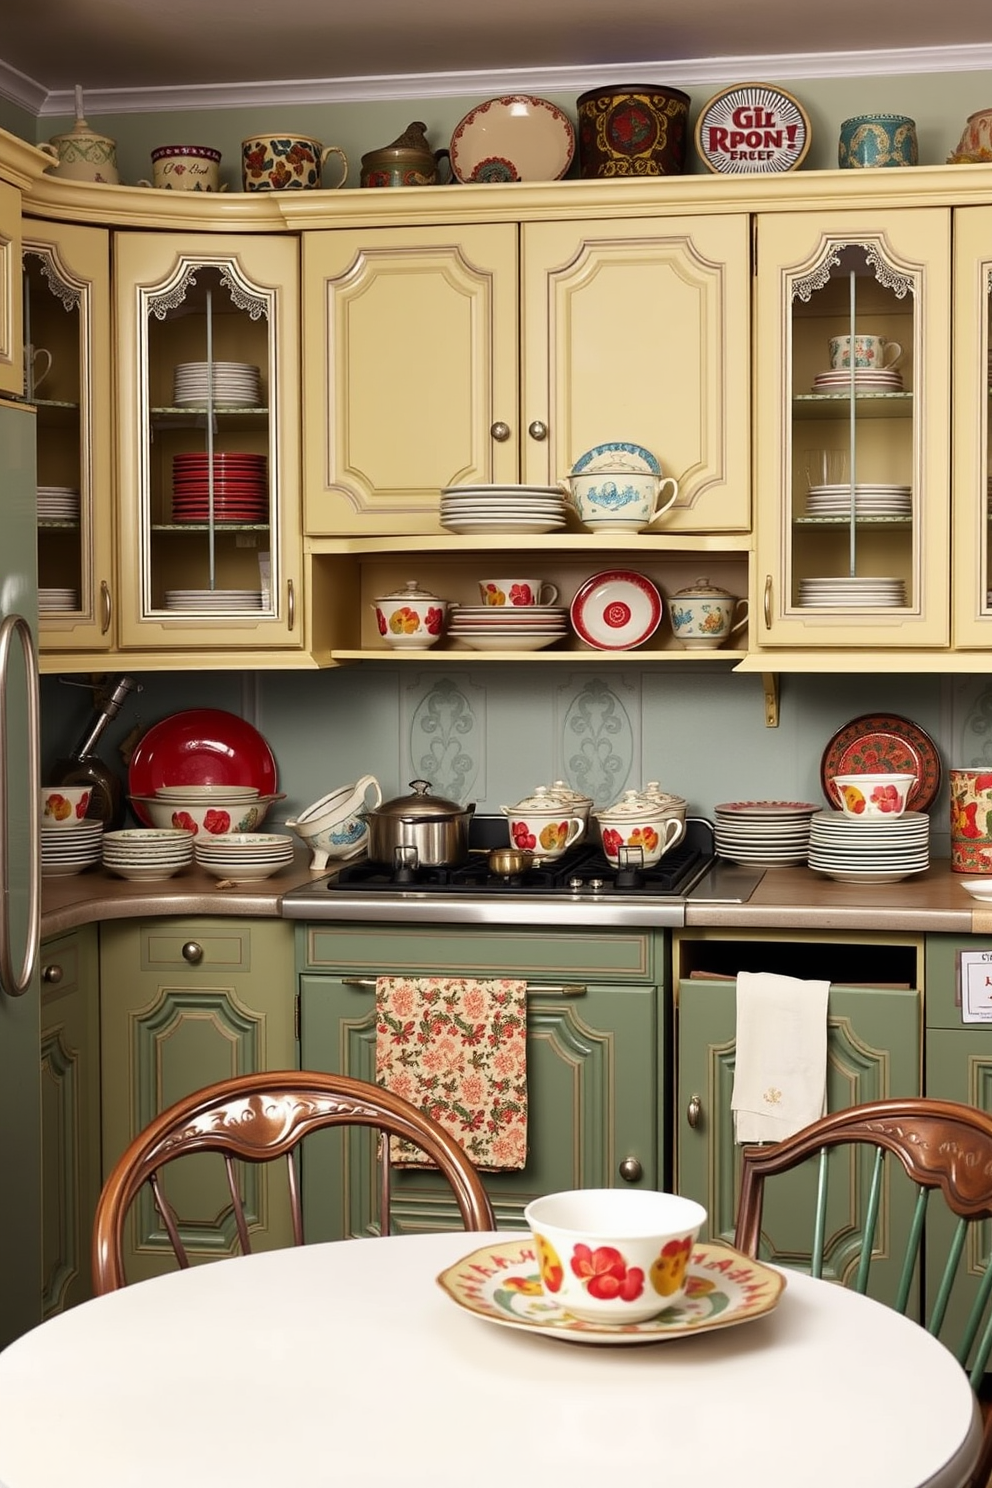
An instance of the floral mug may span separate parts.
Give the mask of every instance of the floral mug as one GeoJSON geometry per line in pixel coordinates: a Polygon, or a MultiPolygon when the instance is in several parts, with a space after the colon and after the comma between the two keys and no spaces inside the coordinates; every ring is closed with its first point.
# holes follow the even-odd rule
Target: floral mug
{"type": "Polygon", "coordinates": [[[291,189],[313,189],[326,185],[332,188],[342,187],[347,179],[348,163],[344,152],[336,146],[324,146],[313,137],[285,135],[244,139],[242,143],[242,167],[244,190],[248,192],[291,189]],[[338,157],[340,174],[336,181],[325,183],[322,178],[323,166],[331,155],[338,157]]]}

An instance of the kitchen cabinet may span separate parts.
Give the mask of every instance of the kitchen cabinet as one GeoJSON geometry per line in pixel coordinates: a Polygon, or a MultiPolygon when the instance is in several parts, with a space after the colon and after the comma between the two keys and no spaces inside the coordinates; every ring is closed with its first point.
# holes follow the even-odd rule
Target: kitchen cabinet
{"type": "Polygon", "coordinates": [[[22,251],[25,324],[31,361],[25,368],[25,394],[37,407],[39,622],[41,651],[69,661],[73,652],[107,653],[114,642],[114,581],[112,503],[112,400],[107,394],[111,385],[110,234],[99,228],[32,222],[26,226],[22,251]]]}
{"type": "Polygon", "coordinates": [[[967,207],[954,212],[954,423],[953,638],[956,648],[988,648],[992,623],[992,542],[989,535],[992,518],[992,425],[989,420],[992,403],[992,334],[992,207],[967,207]]]}
{"type": "Polygon", "coordinates": [[[117,339],[119,542],[120,582],[118,645],[134,662],[141,651],[180,653],[208,666],[219,653],[242,666],[267,665],[304,647],[300,493],[298,247],[294,240],[264,235],[117,233],[114,242],[114,286],[117,339]],[[184,401],[175,379],[180,365],[225,363],[258,368],[259,393],[242,402],[205,395],[202,402],[184,401]],[[197,479],[192,519],[183,478],[192,467],[197,479]]]}
{"type": "Polygon", "coordinates": [[[90,1246],[94,1214],[102,1182],[100,1136],[100,1022],[98,941],[96,926],[88,926],[42,943],[41,952],[42,1289],[43,1316],[47,1318],[91,1296],[90,1246]]]}
{"type": "MultiPolygon", "coordinates": [[[[740,1171],[731,1110],[736,1026],[736,975],[739,970],[776,972],[801,978],[826,977],[831,983],[828,1006],[828,1105],[831,1110],[873,1099],[922,1094],[922,941],[904,936],[815,936],[677,931],[673,933],[673,982],[676,1011],[675,1188],[707,1206],[709,1238],[733,1239],[740,1171]]],[[[809,1251],[815,1190],[807,1172],[785,1177],[769,1190],[763,1235],[768,1258],[783,1265],[809,1251]]],[[[844,1168],[851,1158],[840,1152],[832,1155],[830,1205],[824,1275],[844,1277],[855,1267],[860,1238],[847,1207],[855,1185],[866,1183],[866,1174],[844,1168]]],[[[872,1266],[872,1292],[885,1301],[895,1298],[902,1250],[896,1237],[872,1266]]],[[[886,1233],[906,1235],[911,1217],[911,1195],[894,1189],[883,1198],[886,1233]]]]}
{"type": "MultiPolygon", "coordinates": [[[[108,1174],[132,1137],[172,1101],[214,1081],[259,1070],[295,1068],[293,928],[284,921],[167,917],[158,919],[108,922],[100,926],[101,1050],[103,1077],[102,1138],[104,1169],[108,1174]]],[[[194,1261],[236,1252],[237,1238],[222,1162],[204,1158],[167,1176],[166,1191],[179,1216],[180,1231],[194,1261]]],[[[292,1228],[283,1172],[249,1168],[245,1176],[245,1209],[256,1250],[291,1243],[292,1228]]],[[[131,1211],[126,1252],[129,1280],[141,1279],[175,1268],[171,1246],[146,1189],[131,1211]]]]}
{"type": "Polygon", "coordinates": [[[756,376],[756,500],[752,647],[854,648],[945,647],[949,644],[950,298],[951,211],[931,208],[759,214],[755,338],[756,376]],[[832,338],[857,332],[884,337],[902,347],[898,388],[860,375],[847,382],[824,381],[832,338]]]}
{"type": "Polygon", "coordinates": [[[749,531],[749,222],[744,212],[722,216],[680,215],[594,220],[491,222],[304,232],[303,243],[305,406],[305,522],[311,536],[437,534],[439,491],[455,483],[556,484],[583,452],[603,442],[626,439],[649,447],[680,483],[679,498],[662,525],[666,534],[749,531]]]}
{"type": "MultiPolygon", "coordinates": [[[[418,932],[398,925],[301,924],[297,933],[302,1066],[375,1080],[374,988],[376,975],[521,977],[528,983],[528,1159],[524,1170],[484,1175],[500,1227],[523,1228],[523,1206],[544,1191],[629,1184],[662,1187],[667,1126],[661,1096],[667,1038],[661,981],[661,936],[632,931],[585,932],[431,925],[418,932]]],[[[372,1234],[376,1195],[374,1147],[366,1132],[316,1134],[303,1153],[302,1183],[306,1234],[312,1240],[372,1234]]],[[[393,1230],[402,1233],[458,1226],[458,1213],[444,1180],[428,1171],[400,1170],[393,1174],[393,1230]]]]}
{"type": "Polygon", "coordinates": [[[4,178],[0,159],[0,393],[22,395],[24,374],[21,275],[21,192],[4,178]]]}

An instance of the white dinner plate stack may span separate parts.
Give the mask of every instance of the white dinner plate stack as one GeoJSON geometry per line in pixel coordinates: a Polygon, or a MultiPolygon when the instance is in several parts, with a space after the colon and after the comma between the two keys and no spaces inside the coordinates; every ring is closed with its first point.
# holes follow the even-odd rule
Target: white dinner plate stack
{"type": "Polygon", "coordinates": [[[219,879],[237,883],[265,880],[293,861],[296,840],[292,835],[256,833],[233,833],[202,838],[198,835],[194,842],[194,854],[196,865],[219,879]]]}
{"type": "Polygon", "coordinates": [[[78,489],[68,487],[39,485],[37,489],[37,515],[40,520],[74,522],[78,522],[80,515],[80,494],[78,489]]]}
{"type": "MultiPolygon", "coordinates": [[[[854,368],[853,381],[856,392],[902,392],[904,387],[902,373],[898,369],[881,367],[871,368],[854,368]]],[[[813,382],[813,391],[819,393],[844,393],[850,390],[852,379],[851,368],[829,369],[816,375],[813,382]]]]}
{"type": "Polygon", "coordinates": [[[71,612],[79,609],[79,595],[77,589],[65,587],[45,587],[38,590],[38,603],[39,611],[44,613],[65,612],[71,612]]]}
{"type": "Polygon", "coordinates": [[[568,508],[565,496],[559,487],[471,484],[443,488],[440,499],[440,522],[448,531],[471,536],[476,533],[544,533],[562,529],[566,526],[568,508]]]}
{"type": "Polygon", "coordinates": [[[715,806],[715,848],[719,856],[739,862],[759,863],[767,865],[784,865],[806,863],[809,849],[810,821],[819,808],[815,803],[780,801],[742,801],[715,806]]]}
{"type": "Polygon", "coordinates": [[[568,608],[561,606],[484,606],[458,605],[451,607],[446,633],[448,638],[458,640],[476,650],[537,650],[550,645],[568,633],[568,608]]]}
{"type": "Polygon", "coordinates": [[[834,811],[820,811],[812,818],[808,864],[811,869],[842,882],[886,883],[899,881],[911,875],[925,871],[929,865],[929,816],[924,812],[907,811],[891,819],[863,820],[834,811]]]}
{"type": "Polygon", "coordinates": [[[905,605],[905,583],[900,577],[863,576],[815,577],[800,580],[799,601],[803,607],[900,607],[905,605]]]}
{"type": "MultiPolygon", "coordinates": [[[[856,514],[863,516],[880,516],[909,517],[912,511],[911,487],[904,485],[857,482],[854,487],[854,507],[856,514]]],[[[808,490],[806,508],[809,516],[849,516],[851,511],[851,489],[850,484],[812,485],[808,490]]]]}
{"type": "Polygon", "coordinates": [[[135,881],[160,881],[171,877],[192,863],[194,833],[179,829],[138,828],[103,833],[102,860],[104,867],[125,879],[135,881]]]}
{"type": "Polygon", "coordinates": [[[262,593],[257,590],[222,590],[185,589],[165,591],[165,608],[172,611],[213,612],[228,612],[259,611],[262,607],[262,593]]]}
{"type": "Polygon", "coordinates": [[[73,875],[100,861],[103,830],[103,821],[85,819],[71,826],[40,827],[42,877],[73,875]]]}
{"type": "Polygon", "coordinates": [[[260,369],[256,366],[239,362],[215,361],[177,364],[174,371],[174,403],[178,406],[206,404],[211,386],[211,364],[213,372],[213,401],[216,405],[254,408],[260,406],[260,369]]]}

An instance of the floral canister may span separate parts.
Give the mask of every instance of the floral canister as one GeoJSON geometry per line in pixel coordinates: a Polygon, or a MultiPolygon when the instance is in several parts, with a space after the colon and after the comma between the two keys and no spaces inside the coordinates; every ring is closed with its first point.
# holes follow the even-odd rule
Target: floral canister
{"type": "Polygon", "coordinates": [[[567,805],[558,800],[544,787],[538,787],[533,794],[510,806],[501,806],[500,810],[508,819],[510,842],[513,847],[533,854],[535,862],[546,862],[558,858],[569,848],[581,840],[585,832],[585,819],[567,805]]]}
{"type": "Polygon", "coordinates": [[[442,636],[447,606],[447,601],[419,587],[417,580],[409,580],[401,591],[376,599],[373,604],[379,634],[388,645],[396,648],[425,649],[435,644],[442,636]]]}
{"type": "Polygon", "coordinates": [[[747,600],[737,598],[721,587],[710,584],[704,576],[673,595],[668,606],[675,639],[686,649],[712,649],[718,647],[747,624],[747,600]]]}
{"type": "Polygon", "coordinates": [[[992,770],[973,768],[957,768],[949,770],[950,806],[951,866],[953,872],[975,875],[992,875],[992,770]]]}
{"type": "Polygon", "coordinates": [[[633,849],[639,856],[643,867],[652,867],[685,835],[685,822],[640,791],[628,790],[615,804],[592,813],[599,824],[604,854],[614,863],[619,862],[620,848],[633,849]]]}

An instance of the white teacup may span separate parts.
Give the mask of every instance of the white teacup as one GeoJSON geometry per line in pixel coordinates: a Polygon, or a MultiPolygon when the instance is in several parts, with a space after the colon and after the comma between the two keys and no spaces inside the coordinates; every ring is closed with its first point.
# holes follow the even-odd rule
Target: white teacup
{"type": "Polygon", "coordinates": [[[851,368],[852,362],[852,340],[853,344],[853,365],[858,370],[894,368],[902,358],[902,348],[900,344],[881,335],[858,333],[853,337],[849,334],[829,338],[830,367],[835,370],[851,368]]]}
{"type": "Polygon", "coordinates": [[[479,587],[482,604],[486,606],[515,608],[552,605],[558,600],[559,588],[551,582],[538,579],[517,578],[480,579],[479,587]]]}
{"type": "Polygon", "coordinates": [[[588,473],[573,474],[562,485],[583,525],[589,530],[616,530],[639,531],[659,520],[673,505],[678,495],[678,482],[672,477],[662,477],[651,472],[641,472],[618,468],[588,473]]]}

